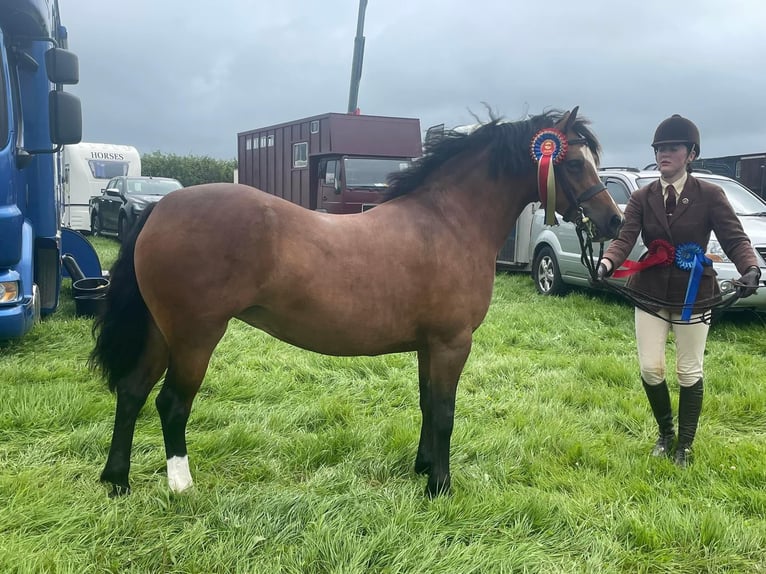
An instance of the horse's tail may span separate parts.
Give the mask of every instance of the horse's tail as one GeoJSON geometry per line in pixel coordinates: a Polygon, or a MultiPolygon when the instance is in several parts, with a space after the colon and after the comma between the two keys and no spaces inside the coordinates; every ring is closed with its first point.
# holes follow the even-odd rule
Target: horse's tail
{"type": "Polygon", "coordinates": [[[145,348],[150,316],[149,311],[139,290],[134,265],[134,255],[137,238],[151,212],[156,204],[149,204],[122,243],[118,257],[110,271],[110,283],[106,296],[105,312],[97,317],[93,326],[93,333],[96,338],[96,342],[89,359],[89,366],[100,371],[106,380],[111,391],[115,391],[118,381],[131,372],[136,365],[145,348]]]}

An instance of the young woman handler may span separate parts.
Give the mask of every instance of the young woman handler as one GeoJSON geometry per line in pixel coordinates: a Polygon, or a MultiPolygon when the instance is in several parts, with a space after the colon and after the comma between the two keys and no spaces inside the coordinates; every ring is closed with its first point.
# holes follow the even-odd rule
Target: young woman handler
{"type": "Polygon", "coordinates": [[[752,246],[721,187],[691,176],[690,163],[700,154],[700,134],[694,123],[677,114],[659,123],[652,142],[661,179],[633,192],[625,212],[625,222],[618,238],[611,243],[599,264],[598,276],[601,280],[613,274],[625,261],[640,234],[649,251],[638,264],[630,262],[628,286],[657,302],[654,313],[635,308],[635,328],[641,380],[660,432],[651,454],[655,456],[671,456],[675,435],[670,397],[665,377],[665,346],[671,327],[675,335],[677,380],[679,384],[678,441],[673,457],[677,466],[686,467],[689,461],[703,401],[703,359],[709,327],[710,308],[720,294],[715,272],[705,254],[712,230],[722,248],[740,272],[738,296],[746,297],[756,292],[761,272],[752,246]]]}

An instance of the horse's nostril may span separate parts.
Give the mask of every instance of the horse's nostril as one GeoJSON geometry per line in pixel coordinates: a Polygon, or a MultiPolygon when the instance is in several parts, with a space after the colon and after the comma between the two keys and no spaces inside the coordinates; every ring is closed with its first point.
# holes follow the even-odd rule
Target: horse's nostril
{"type": "Polygon", "coordinates": [[[611,229],[616,233],[620,230],[624,222],[624,218],[619,215],[615,215],[611,218],[610,225],[611,229]]]}

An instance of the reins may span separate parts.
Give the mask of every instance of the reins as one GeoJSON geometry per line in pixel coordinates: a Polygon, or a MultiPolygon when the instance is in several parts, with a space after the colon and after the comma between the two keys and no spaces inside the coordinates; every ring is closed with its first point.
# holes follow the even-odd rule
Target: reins
{"type": "MultiPolygon", "coordinates": [[[[594,235],[593,224],[583,214],[580,207],[580,217],[576,227],[577,235],[581,250],[581,262],[588,271],[591,283],[600,286],[625,298],[635,306],[650,314],[671,324],[686,325],[703,323],[712,324],[714,316],[720,315],[740,298],[736,290],[707,299],[695,301],[695,306],[701,306],[708,309],[700,315],[688,321],[669,319],[660,315],[654,308],[658,307],[663,308],[671,307],[676,308],[684,306],[647,295],[639,291],[615,284],[607,280],[599,281],[597,277],[597,263],[602,259],[604,250],[604,242],[599,242],[599,257],[594,259],[592,239],[594,235]]],[[[740,286],[736,281],[732,283],[736,286],[740,286]]]]}

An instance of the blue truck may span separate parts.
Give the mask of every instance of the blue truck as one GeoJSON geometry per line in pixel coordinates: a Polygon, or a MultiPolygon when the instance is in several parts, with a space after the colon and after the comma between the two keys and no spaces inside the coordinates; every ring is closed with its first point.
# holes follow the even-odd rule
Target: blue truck
{"type": "Polygon", "coordinates": [[[61,200],[62,187],[61,146],[80,142],[82,130],[81,104],[77,97],[65,91],[62,87],[79,81],[79,63],[76,55],[67,50],[66,30],[60,23],[58,0],[0,0],[0,340],[23,336],[40,317],[51,313],[57,308],[63,275],[62,257],[61,200]]]}

